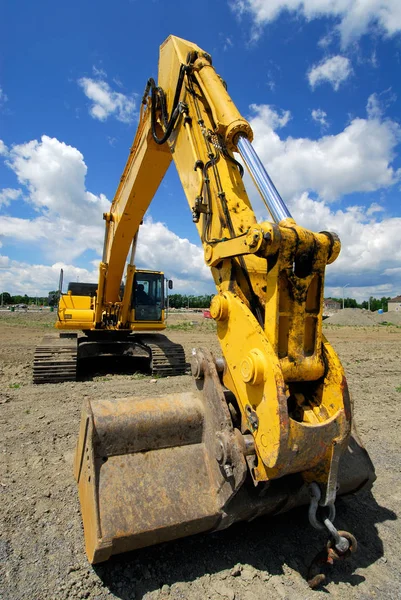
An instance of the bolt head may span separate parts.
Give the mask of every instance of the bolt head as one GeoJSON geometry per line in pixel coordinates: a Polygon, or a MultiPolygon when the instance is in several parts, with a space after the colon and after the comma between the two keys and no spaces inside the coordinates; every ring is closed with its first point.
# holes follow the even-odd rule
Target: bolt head
{"type": "Polygon", "coordinates": [[[213,297],[210,307],[210,313],[213,318],[218,321],[220,320],[223,321],[228,318],[229,310],[229,306],[227,298],[221,294],[213,297]]]}

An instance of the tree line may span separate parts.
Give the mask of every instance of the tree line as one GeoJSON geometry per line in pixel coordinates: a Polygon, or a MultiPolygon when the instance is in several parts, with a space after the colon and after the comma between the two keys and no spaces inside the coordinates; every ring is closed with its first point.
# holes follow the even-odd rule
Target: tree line
{"type": "MultiPolygon", "coordinates": [[[[34,305],[44,305],[53,306],[57,304],[58,300],[58,291],[50,291],[47,296],[12,295],[6,291],[1,293],[1,305],[15,305],[19,304],[34,305]]],[[[169,294],[169,306],[172,308],[209,308],[213,294],[199,295],[200,296],[178,294],[169,294]]],[[[392,298],[388,297],[377,298],[371,296],[369,301],[365,301],[358,303],[354,298],[344,298],[344,308],[360,308],[367,309],[370,307],[370,311],[376,311],[382,308],[385,313],[388,309],[388,301],[392,298]]],[[[343,303],[343,298],[331,298],[339,303],[341,308],[343,303]]]]}
{"type": "MultiPolygon", "coordinates": [[[[15,305],[19,304],[32,305],[43,305],[52,306],[57,305],[59,295],[58,291],[49,291],[48,296],[30,296],[26,294],[24,295],[12,295],[8,292],[2,292],[1,296],[2,300],[2,305],[15,305]]],[[[172,294],[169,297],[169,306],[172,308],[209,308],[213,294],[196,296],[192,295],[172,294]]]]}
{"type": "MultiPolygon", "coordinates": [[[[388,301],[391,300],[391,297],[383,297],[379,299],[371,296],[369,301],[363,301],[362,303],[358,303],[355,299],[351,298],[344,298],[344,308],[356,308],[369,309],[374,312],[382,308],[384,312],[388,312],[388,301]]],[[[343,302],[343,298],[330,298],[340,303],[342,309],[343,302]]]]}
{"type": "Polygon", "coordinates": [[[31,305],[35,304],[42,305],[49,305],[48,299],[49,300],[48,296],[28,296],[27,294],[23,295],[12,295],[7,291],[1,293],[0,299],[2,305],[15,305],[20,304],[31,305]]]}
{"type": "Polygon", "coordinates": [[[172,308],[209,308],[210,304],[213,294],[207,295],[194,296],[190,295],[174,294],[169,294],[169,307],[172,308]]]}

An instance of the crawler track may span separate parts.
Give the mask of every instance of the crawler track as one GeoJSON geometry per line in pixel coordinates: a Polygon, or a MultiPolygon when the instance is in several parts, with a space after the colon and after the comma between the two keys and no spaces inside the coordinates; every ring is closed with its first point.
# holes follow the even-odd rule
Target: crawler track
{"type": "Polygon", "coordinates": [[[180,344],[174,343],[164,336],[162,335],[157,335],[153,336],[147,336],[144,342],[151,352],[151,369],[152,375],[163,376],[161,377],[183,375],[186,371],[186,362],[184,350],[180,344]]]}
{"type": "Polygon", "coordinates": [[[48,383],[59,383],[65,381],[75,381],[77,376],[77,337],[61,337],[57,334],[44,337],[40,345],[36,347],[33,369],[33,383],[37,384],[48,383]]]}
{"type": "MultiPolygon", "coordinates": [[[[33,383],[37,384],[48,383],[59,383],[65,381],[77,381],[78,345],[77,337],[56,334],[45,336],[35,352],[33,371],[33,383]]],[[[186,361],[183,347],[179,344],[172,342],[163,335],[147,335],[137,339],[138,346],[149,352],[151,375],[162,377],[182,375],[186,373],[186,361]]],[[[133,336],[131,343],[135,346],[135,337],[133,336]]]]}

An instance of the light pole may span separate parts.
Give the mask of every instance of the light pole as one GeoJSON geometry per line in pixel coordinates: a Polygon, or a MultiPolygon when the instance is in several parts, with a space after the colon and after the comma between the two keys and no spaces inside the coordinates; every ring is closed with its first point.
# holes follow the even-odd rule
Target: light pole
{"type": "MultiPolygon", "coordinates": [[[[1,294],[1,307],[3,307],[3,298],[4,290],[1,294]]],[[[9,267],[1,266],[0,265],[0,269],[9,269],[9,267]]]]}
{"type": "Polygon", "coordinates": [[[343,286],[342,303],[342,309],[344,309],[345,295],[345,288],[349,286],[351,284],[346,284],[343,286]]]}

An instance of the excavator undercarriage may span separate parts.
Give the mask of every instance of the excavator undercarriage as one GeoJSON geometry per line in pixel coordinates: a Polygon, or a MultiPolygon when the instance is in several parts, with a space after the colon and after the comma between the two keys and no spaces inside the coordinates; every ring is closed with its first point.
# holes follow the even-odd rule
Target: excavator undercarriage
{"type": "Polygon", "coordinates": [[[36,347],[33,370],[33,380],[34,384],[49,383],[59,383],[65,381],[74,381],[86,376],[89,364],[95,372],[101,368],[101,360],[107,365],[108,371],[112,370],[112,360],[121,369],[123,360],[126,370],[133,373],[137,371],[159,377],[183,375],[186,371],[186,360],[184,350],[180,344],[174,343],[162,334],[135,334],[117,331],[89,331],[81,335],[74,333],[63,333],[44,336],[41,344],[36,347]]]}

